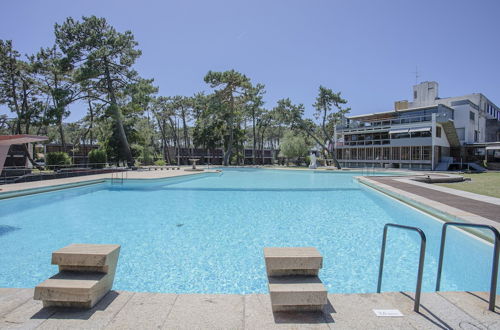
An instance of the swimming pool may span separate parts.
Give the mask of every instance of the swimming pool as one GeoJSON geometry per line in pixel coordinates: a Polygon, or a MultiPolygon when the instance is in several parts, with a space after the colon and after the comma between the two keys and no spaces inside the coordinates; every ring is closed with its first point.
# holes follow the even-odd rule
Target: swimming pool
{"type": "MultiPolygon", "coordinates": [[[[434,291],[441,224],[433,218],[359,184],[353,177],[360,173],[270,170],[258,169],[224,169],[223,174],[211,173],[161,180],[130,180],[121,185],[108,182],[84,187],[9,199],[0,201],[0,287],[32,287],[58,271],[57,267],[50,265],[51,252],[72,243],[114,243],[122,246],[114,288],[119,290],[182,293],[267,293],[265,270],[262,248],[268,246],[316,246],[324,257],[324,266],[319,275],[331,293],[376,292],[381,239],[384,224],[390,222],[420,227],[426,233],[428,242],[424,274],[423,291],[434,291]]],[[[456,230],[449,230],[441,290],[488,290],[492,253],[490,245],[456,230]]],[[[390,228],[384,272],[383,291],[414,291],[419,247],[418,234],[390,228]]]]}

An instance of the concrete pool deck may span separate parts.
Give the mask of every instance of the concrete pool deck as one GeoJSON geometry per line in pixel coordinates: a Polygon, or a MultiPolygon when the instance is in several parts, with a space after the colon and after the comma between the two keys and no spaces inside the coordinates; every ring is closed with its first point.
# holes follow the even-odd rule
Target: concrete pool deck
{"type": "Polygon", "coordinates": [[[328,294],[329,303],[322,312],[306,312],[300,313],[272,312],[269,294],[232,295],[198,294],[137,293],[122,291],[111,291],[91,310],[75,310],[51,307],[43,308],[41,302],[33,300],[33,289],[0,288],[0,329],[7,329],[331,329],[404,329],[408,328],[429,329],[491,329],[500,327],[500,313],[487,311],[487,292],[454,292],[422,293],[421,313],[413,312],[413,293],[391,292],[376,294],[328,294]],[[397,309],[404,315],[401,317],[377,317],[372,309],[397,309]]]}
{"type": "Polygon", "coordinates": [[[500,199],[491,197],[425,183],[414,181],[409,178],[401,177],[393,177],[371,176],[369,177],[358,177],[359,181],[390,196],[391,196],[434,215],[448,221],[462,221],[490,225],[500,230],[500,199]]]}
{"type": "MultiPolygon", "coordinates": [[[[79,185],[103,182],[112,178],[112,173],[104,173],[102,174],[90,175],[56,179],[19,183],[0,185],[0,199],[3,193],[11,193],[37,189],[43,190],[46,188],[52,188],[49,190],[63,189],[69,186],[73,187],[79,185]]],[[[162,179],[174,177],[193,175],[204,173],[212,173],[216,171],[212,170],[207,170],[195,172],[184,170],[192,167],[181,167],[181,170],[151,170],[119,172],[114,172],[113,174],[116,180],[121,180],[123,172],[124,174],[124,180],[132,179],[135,180],[147,180],[162,179]]]]}

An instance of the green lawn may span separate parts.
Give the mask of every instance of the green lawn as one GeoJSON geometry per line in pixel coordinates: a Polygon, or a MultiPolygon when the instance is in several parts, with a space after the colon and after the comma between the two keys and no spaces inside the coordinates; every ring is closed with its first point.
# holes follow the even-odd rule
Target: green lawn
{"type": "Polygon", "coordinates": [[[467,174],[463,174],[464,177],[471,178],[471,181],[467,181],[458,183],[438,184],[438,185],[446,187],[465,191],[489,196],[500,198],[500,172],[492,172],[490,173],[467,174]]]}

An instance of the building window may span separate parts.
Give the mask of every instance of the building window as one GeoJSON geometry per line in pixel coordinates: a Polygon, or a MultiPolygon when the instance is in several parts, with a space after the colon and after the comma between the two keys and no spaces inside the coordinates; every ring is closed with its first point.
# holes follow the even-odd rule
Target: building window
{"type": "Polygon", "coordinates": [[[421,153],[420,146],[414,146],[416,147],[412,147],[412,155],[411,159],[414,160],[420,160],[421,158],[421,153]]]}
{"type": "Polygon", "coordinates": [[[392,147],[392,160],[399,160],[400,158],[400,147],[392,147]]]}
{"type": "Polygon", "coordinates": [[[410,147],[402,147],[401,150],[401,159],[404,160],[409,160],[410,158],[410,147]]]}
{"type": "Polygon", "coordinates": [[[383,160],[389,160],[390,158],[390,148],[386,147],[384,147],[383,150],[383,160]]]}
{"type": "Polygon", "coordinates": [[[470,120],[473,120],[474,122],[475,118],[475,113],[471,111],[470,112],[470,120]]]}
{"type": "Polygon", "coordinates": [[[474,132],[474,142],[478,142],[479,138],[479,134],[477,133],[479,133],[476,129],[474,132]]]}
{"type": "Polygon", "coordinates": [[[360,160],[364,160],[365,158],[365,148],[359,148],[358,151],[358,159],[360,160]]]}
{"type": "Polygon", "coordinates": [[[373,148],[366,148],[366,159],[368,160],[372,160],[373,158],[373,148]]]}
{"type": "Polygon", "coordinates": [[[414,100],[418,99],[417,98],[417,92],[415,89],[414,94],[414,100]]]}
{"type": "Polygon", "coordinates": [[[431,160],[431,147],[429,146],[423,146],[422,149],[422,160],[431,160]]]}
{"type": "Polygon", "coordinates": [[[436,127],[436,137],[440,138],[441,136],[441,127],[437,126],[436,127]]]}
{"type": "Polygon", "coordinates": [[[374,148],[374,159],[376,160],[380,160],[381,158],[381,148],[374,148]]]}

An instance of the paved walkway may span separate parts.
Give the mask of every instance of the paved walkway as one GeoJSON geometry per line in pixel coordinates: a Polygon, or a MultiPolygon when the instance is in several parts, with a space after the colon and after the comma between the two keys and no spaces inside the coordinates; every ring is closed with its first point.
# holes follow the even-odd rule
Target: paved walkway
{"type": "Polygon", "coordinates": [[[422,298],[421,313],[413,313],[413,300],[411,294],[396,292],[377,294],[328,294],[329,303],[321,313],[272,313],[268,294],[232,295],[140,293],[112,291],[92,309],[87,311],[58,308],[43,308],[41,302],[33,300],[33,289],[0,289],[0,329],[211,329],[402,329],[500,329],[500,313],[487,311],[487,293],[450,292],[438,293],[423,293],[422,298]],[[397,309],[405,316],[399,317],[377,317],[372,309],[397,309]]]}
{"type": "MultiPolygon", "coordinates": [[[[30,189],[51,188],[61,189],[63,186],[68,185],[94,181],[95,182],[111,179],[112,173],[105,173],[103,174],[91,175],[56,179],[12,184],[0,185],[0,197],[2,193],[13,192],[30,189]]],[[[140,171],[114,172],[114,177],[121,181],[123,172],[124,179],[160,179],[179,176],[194,175],[206,172],[214,172],[214,170],[206,170],[203,172],[198,172],[184,171],[188,167],[177,170],[162,170],[140,171]]]]}
{"type": "Polygon", "coordinates": [[[449,221],[453,221],[475,223],[494,226],[500,231],[500,200],[496,198],[479,195],[427,184],[400,177],[381,177],[371,176],[369,177],[358,177],[359,181],[388,195],[400,200],[435,216],[449,221]]]}
{"type": "Polygon", "coordinates": [[[500,223],[500,204],[496,204],[480,201],[466,197],[463,197],[458,195],[436,190],[431,188],[422,187],[422,185],[416,185],[399,181],[393,178],[381,177],[369,177],[373,180],[414,194],[419,195],[464,211],[469,212],[500,223]]]}

